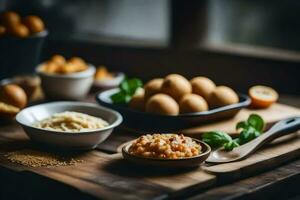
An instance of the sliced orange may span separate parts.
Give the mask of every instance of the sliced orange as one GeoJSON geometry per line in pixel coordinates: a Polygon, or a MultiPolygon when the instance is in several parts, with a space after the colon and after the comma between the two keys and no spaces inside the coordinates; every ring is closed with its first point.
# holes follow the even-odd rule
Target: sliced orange
{"type": "Polygon", "coordinates": [[[259,85],[255,86],[254,86],[249,89],[249,95],[252,101],[251,106],[251,107],[258,108],[266,108],[270,106],[272,104],[277,101],[278,97],[278,94],[273,88],[265,86],[259,85]]]}

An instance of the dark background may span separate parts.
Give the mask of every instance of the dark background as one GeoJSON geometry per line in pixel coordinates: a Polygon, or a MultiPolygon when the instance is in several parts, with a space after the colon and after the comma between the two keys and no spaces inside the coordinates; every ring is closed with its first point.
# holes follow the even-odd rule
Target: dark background
{"type": "MultiPolygon", "coordinates": [[[[2,0],[0,4],[1,10],[12,10],[20,12],[22,15],[35,14],[43,18],[49,31],[49,36],[44,44],[41,56],[41,61],[56,53],[68,56],[76,55],[81,56],[95,65],[105,65],[112,70],[125,71],[130,76],[140,77],[145,80],[175,72],[182,74],[190,78],[199,75],[208,76],[219,84],[226,84],[244,93],[253,84],[265,84],[273,87],[283,94],[300,94],[300,52],[300,19],[300,2],[291,0],[282,1],[240,0],[192,0],[188,1],[172,0],[33,0],[29,1],[17,0],[2,0]]],[[[1,73],[2,78],[11,74],[1,73]]],[[[27,66],[31,71],[36,66],[27,66]]],[[[12,66],[0,66],[1,68],[14,67],[12,66]]]]}

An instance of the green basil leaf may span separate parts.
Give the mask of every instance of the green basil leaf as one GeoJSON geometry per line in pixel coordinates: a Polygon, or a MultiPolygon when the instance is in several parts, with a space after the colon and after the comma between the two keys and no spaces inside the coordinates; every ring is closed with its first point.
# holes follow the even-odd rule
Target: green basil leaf
{"type": "Polygon", "coordinates": [[[128,79],[124,79],[126,80],[122,81],[119,87],[121,91],[123,91],[125,93],[129,93],[130,92],[130,88],[129,84],[128,79]]]}
{"type": "Polygon", "coordinates": [[[233,140],[232,139],[227,133],[226,133],[218,131],[211,131],[213,132],[208,132],[203,134],[202,136],[202,140],[208,144],[213,147],[219,147],[233,140]]]}
{"type": "Polygon", "coordinates": [[[248,121],[243,121],[239,122],[236,126],[236,130],[241,129],[245,129],[250,125],[246,122],[248,121]]]}
{"type": "Polygon", "coordinates": [[[239,138],[240,140],[240,144],[244,144],[254,139],[260,135],[260,133],[254,128],[250,126],[250,127],[247,128],[249,129],[244,129],[240,134],[239,138]]]}
{"type": "Polygon", "coordinates": [[[143,85],[141,80],[136,78],[128,79],[127,78],[123,80],[119,86],[120,90],[121,91],[115,94],[114,94],[110,97],[113,103],[116,104],[124,103],[125,104],[129,103],[132,97],[138,89],[142,87],[142,85],[143,85]]]}
{"type": "Polygon", "coordinates": [[[136,78],[131,78],[133,79],[128,79],[124,85],[125,87],[123,88],[127,90],[125,91],[130,95],[134,95],[137,89],[141,87],[142,87],[142,82],[141,80],[136,78]]]}
{"type": "Polygon", "coordinates": [[[257,131],[262,132],[264,128],[264,121],[259,115],[255,114],[252,114],[248,117],[247,122],[248,124],[257,130],[257,131]]]}
{"type": "Polygon", "coordinates": [[[260,136],[262,133],[258,131],[255,131],[254,136],[255,134],[255,138],[260,136]]]}
{"type": "Polygon", "coordinates": [[[224,143],[224,148],[226,151],[230,151],[234,149],[234,148],[239,146],[239,144],[234,140],[233,140],[229,142],[225,144],[224,143]]]}
{"type": "Polygon", "coordinates": [[[234,141],[238,144],[241,144],[241,142],[240,138],[236,138],[232,140],[234,141]]]}
{"type": "Polygon", "coordinates": [[[118,104],[123,103],[127,103],[131,100],[131,96],[127,95],[125,92],[121,91],[117,93],[116,93],[111,96],[110,97],[113,103],[118,104]]]}

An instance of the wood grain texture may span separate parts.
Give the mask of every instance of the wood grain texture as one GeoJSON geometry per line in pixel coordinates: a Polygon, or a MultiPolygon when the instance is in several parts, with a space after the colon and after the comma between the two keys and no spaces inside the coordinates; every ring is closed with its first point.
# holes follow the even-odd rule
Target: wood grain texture
{"type": "Polygon", "coordinates": [[[281,199],[299,199],[299,190],[300,170],[299,172],[300,164],[300,160],[296,160],[288,164],[260,174],[253,177],[251,177],[238,181],[228,183],[228,181],[226,185],[220,185],[216,187],[209,190],[203,191],[192,197],[187,199],[192,200],[252,200],[281,199]]]}
{"type": "MultiPolygon", "coordinates": [[[[213,185],[216,180],[216,176],[205,173],[201,168],[196,168],[180,170],[175,170],[169,169],[165,170],[155,169],[147,167],[143,167],[126,162],[122,157],[121,154],[115,154],[111,155],[97,151],[91,151],[84,153],[78,154],[76,158],[84,160],[84,162],[73,166],[55,167],[41,167],[35,168],[23,166],[15,163],[11,163],[2,156],[0,156],[0,165],[18,172],[24,172],[29,171],[69,185],[83,192],[102,199],[158,199],[167,197],[170,193],[177,192],[183,192],[190,189],[206,188],[213,185]]],[[[27,146],[27,144],[16,145],[15,141],[7,140],[2,142],[7,146],[15,146],[15,148],[10,148],[9,151],[27,146]]]]}
{"type": "Polygon", "coordinates": [[[215,165],[209,166],[204,166],[203,169],[208,172],[216,175],[224,179],[237,179],[249,175],[278,166],[281,164],[299,157],[300,155],[300,132],[290,135],[280,138],[247,158],[243,160],[236,162],[215,165]]]}
{"type": "Polygon", "coordinates": [[[282,104],[277,103],[266,109],[243,109],[233,118],[214,123],[212,124],[204,125],[186,130],[183,131],[184,134],[192,136],[197,137],[203,133],[204,132],[212,131],[217,130],[226,132],[231,134],[234,135],[236,134],[235,126],[239,121],[246,120],[250,114],[255,113],[260,115],[264,119],[267,124],[271,124],[285,118],[296,116],[300,116],[300,109],[290,106],[282,104]]]}
{"type": "MultiPolygon", "coordinates": [[[[31,143],[20,127],[15,124],[0,127],[0,160],[0,166],[11,169],[17,173],[29,172],[40,175],[65,184],[74,188],[82,192],[101,199],[161,199],[169,197],[180,197],[188,193],[213,186],[221,180],[234,180],[278,165],[300,156],[300,142],[299,135],[278,140],[267,147],[261,150],[256,154],[240,162],[210,166],[206,165],[198,168],[176,170],[168,169],[166,170],[140,166],[129,163],[122,158],[121,154],[117,153],[113,154],[108,154],[104,152],[116,153],[119,144],[138,136],[118,129],[106,142],[99,146],[100,152],[98,149],[93,151],[80,153],[76,157],[85,161],[74,166],[56,167],[52,167],[48,168],[44,167],[36,168],[25,167],[8,161],[2,156],[3,152],[15,149],[36,147],[45,150],[41,145],[37,146],[31,143]]],[[[293,115],[298,114],[299,109],[279,104],[276,104],[268,110],[259,110],[260,114],[270,122],[293,115]]],[[[210,125],[210,127],[221,127],[234,126],[235,122],[244,119],[253,111],[243,110],[238,116],[222,125],[223,122],[217,123],[216,126],[210,125]]]]}

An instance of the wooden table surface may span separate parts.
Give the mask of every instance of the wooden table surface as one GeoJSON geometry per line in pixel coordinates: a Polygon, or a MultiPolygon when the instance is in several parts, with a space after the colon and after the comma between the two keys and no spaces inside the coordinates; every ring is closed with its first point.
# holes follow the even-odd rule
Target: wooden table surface
{"type": "MultiPolygon", "coordinates": [[[[241,177],[243,179],[219,182],[215,186],[204,189],[199,189],[187,192],[183,195],[179,196],[175,195],[177,199],[235,199],[296,199],[300,198],[300,191],[298,187],[300,183],[300,160],[296,159],[271,170],[265,170],[252,174],[251,177],[241,177]]],[[[0,199],[63,199],[94,199],[96,198],[63,183],[44,177],[28,171],[17,173],[14,171],[0,166],[0,199]]],[[[131,136],[125,135],[121,137],[119,136],[111,140],[116,141],[116,145],[112,145],[112,143],[103,143],[99,148],[106,151],[107,154],[115,151],[115,146],[123,141],[127,141],[131,136]]],[[[299,97],[288,97],[288,103],[295,106],[299,107],[300,99],[299,97]]],[[[280,101],[286,103],[285,98],[280,101]]],[[[168,198],[173,198],[171,194],[168,198]]]]}

